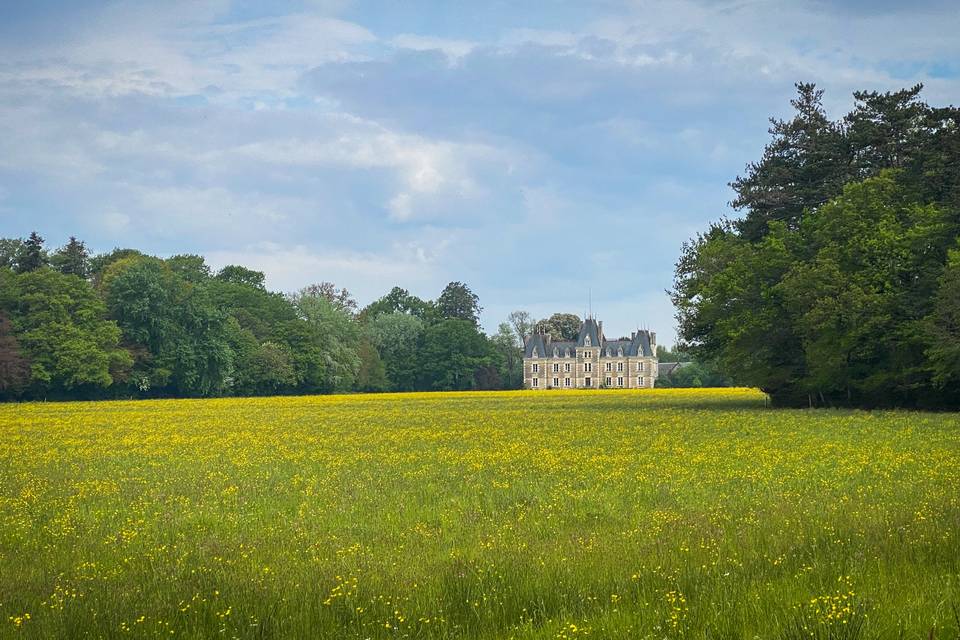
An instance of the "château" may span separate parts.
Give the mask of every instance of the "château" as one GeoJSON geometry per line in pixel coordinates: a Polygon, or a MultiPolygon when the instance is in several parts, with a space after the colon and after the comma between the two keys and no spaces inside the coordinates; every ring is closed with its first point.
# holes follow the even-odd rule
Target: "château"
{"type": "Polygon", "coordinates": [[[534,334],[525,338],[523,363],[524,375],[524,386],[529,389],[616,388],[646,388],[653,387],[658,374],[655,331],[639,330],[626,337],[608,341],[603,333],[603,323],[589,317],[583,323],[575,341],[553,341],[550,335],[534,334]]]}

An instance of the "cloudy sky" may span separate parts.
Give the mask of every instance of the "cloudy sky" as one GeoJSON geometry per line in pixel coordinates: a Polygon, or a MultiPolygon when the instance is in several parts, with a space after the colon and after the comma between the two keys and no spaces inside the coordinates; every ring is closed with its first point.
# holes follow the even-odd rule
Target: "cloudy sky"
{"type": "Polygon", "coordinates": [[[345,286],[366,304],[397,284],[432,299],[449,280],[466,281],[482,298],[484,327],[492,331],[511,309],[524,308],[539,316],[556,311],[585,312],[591,290],[594,310],[612,335],[649,325],[665,344],[674,338],[672,308],[665,294],[681,244],[711,221],[730,214],[728,182],[762,153],[769,116],[787,116],[794,81],[814,81],[824,88],[831,116],[845,114],[855,88],[891,90],[923,81],[927,100],[936,104],[960,103],[960,12],[953,1],[908,3],[896,1],[572,2],[373,1],[369,2],[73,2],[0,0],[0,236],[23,236],[36,228],[54,247],[75,234],[96,251],[128,245],[161,255],[202,253],[214,267],[235,262],[266,271],[270,288],[286,291],[323,279],[345,286]]]}

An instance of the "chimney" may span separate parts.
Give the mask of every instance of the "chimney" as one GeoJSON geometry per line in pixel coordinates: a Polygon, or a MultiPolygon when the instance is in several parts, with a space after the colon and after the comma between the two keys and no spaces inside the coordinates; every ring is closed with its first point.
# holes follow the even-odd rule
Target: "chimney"
{"type": "Polygon", "coordinates": [[[598,340],[602,342],[603,340],[603,324],[601,320],[598,324],[598,331],[599,335],[598,336],[598,340]]]}

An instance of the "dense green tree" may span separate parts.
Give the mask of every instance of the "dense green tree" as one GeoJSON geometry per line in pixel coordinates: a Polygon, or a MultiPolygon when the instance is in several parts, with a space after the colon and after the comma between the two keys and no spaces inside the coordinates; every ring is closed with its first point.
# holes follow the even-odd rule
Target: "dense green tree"
{"type": "Polygon", "coordinates": [[[910,203],[892,173],[883,172],[876,177],[846,186],[843,195],[822,206],[815,216],[805,217],[800,235],[805,250],[779,284],[804,344],[805,372],[802,389],[820,399],[840,395],[849,401],[886,395],[897,402],[905,401],[911,389],[924,382],[923,344],[916,327],[928,310],[948,244],[956,238],[940,207],[910,203]],[[918,299],[917,291],[927,292],[918,299]]]}
{"type": "Polygon", "coordinates": [[[89,261],[89,273],[95,284],[99,285],[101,279],[103,274],[108,267],[115,262],[126,258],[146,256],[138,250],[127,248],[124,249],[116,248],[109,252],[95,255],[89,261]]]}
{"type": "Polygon", "coordinates": [[[330,300],[325,292],[306,288],[289,298],[301,318],[309,324],[319,342],[318,346],[326,366],[322,389],[329,391],[350,389],[355,382],[361,362],[357,352],[357,346],[360,340],[360,330],[348,308],[330,300]]]}
{"type": "Polygon", "coordinates": [[[775,230],[754,244],[745,240],[727,225],[716,225],[706,234],[685,246],[679,264],[673,294],[681,336],[695,345],[694,356],[700,360],[717,362],[721,370],[745,385],[760,387],[769,393],[783,397],[796,392],[796,385],[803,372],[802,343],[784,305],[783,294],[776,286],[792,264],[788,233],[783,223],[775,223],[775,230]]]}
{"type": "Polygon", "coordinates": [[[166,264],[170,267],[173,272],[188,282],[196,284],[203,283],[210,279],[212,275],[211,270],[202,256],[191,254],[180,254],[171,257],[165,260],[166,264]]]}
{"type": "Polygon", "coordinates": [[[18,257],[15,269],[20,274],[34,271],[49,264],[49,258],[43,246],[45,240],[34,230],[23,244],[22,251],[18,257]]]}
{"type": "Polygon", "coordinates": [[[76,276],[61,274],[46,267],[5,279],[4,285],[13,288],[5,298],[7,306],[4,310],[11,318],[22,353],[31,363],[31,389],[37,394],[51,393],[58,395],[68,392],[86,393],[112,385],[115,377],[122,378],[131,363],[130,355],[119,346],[120,331],[115,323],[104,319],[105,311],[103,303],[89,283],[76,276]]]}
{"type": "Polygon", "coordinates": [[[396,311],[391,313],[381,313],[368,321],[366,329],[372,343],[377,349],[383,362],[391,388],[395,390],[406,391],[415,389],[417,384],[417,347],[424,329],[424,322],[418,317],[412,314],[396,311]]]}
{"type": "Polygon", "coordinates": [[[386,374],[385,366],[376,348],[370,339],[364,338],[358,343],[357,354],[360,360],[360,365],[357,372],[356,383],[356,388],[361,391],[374,392],[385,391],[389,389],[389,381],[386,374]]]}
{"type": "Polygon", "coordinates": [[[74,237],[49,259],[57,271],[46,268],[47,257],[37,233],[27,242],[12,240],[0,242],[0,261],[25,273],[0,266],[0,314],[6,312],[12,321],[0,324],[0,394],[9,398],[21,385],[25,363],[31,365],[23,392],[28,398],[49,395],[68,397],[103,395],[202,396],[430,389],[517,387],[520,383],[520,345],[507,325],[490,340],[478,329],[479,300],[464,284],[455,282],[446,287],[437,303],[423,300],[398,287],[357,314],[357,304],[347,290],[325,281],[286,296],[265,290],[263,273],[232,264],[213,274],[202,256],[183,254],[162,260],[131,249],[118,249],[89,258],[85,245],[74,237]]]}
{"type": "Polygon", "coordinates": [[[500,357],[500,365],[498,373],[499,383],[495,388],[517,389],[523,387],[523,378],[522,361],[523,353],[517,335],[516,326],[506,322],[499,325],[498,332],[490,338],[492,345],[500,357]]]}
{"type": "Polygon", "coordinates": [[[419,388],[426,390],[463,390],[478,388],[478,373],[490,373],[484,368],[497,366],[488,340],[478,332],[472,321],[456,318],[450,318],[426,327],[418,353],[418,376],[419,388]]]}
{"type": "Polygon", "coordinates": [[[134,256],[113,262],[103,274],[102,285],[110,315],[122,329],[126,340],[146,347],[147,358],[136,363],[134,374],[141,388],[147,387],[157,393],[166,394],[206,396],[224,393],[232,376],[232,354],[227,337],[227,315],[215,306],[204,288],[193,285],[177,274],[161,259],[134,256]]]}
{"type": "Polygon", "coordinates": [[[230,344],[234,354],[234,374],[232,390],[236,395],[265,395],[289,392],[297,387],[298,379],[294,355],[285,344],[270,342],[259,343],[250,333],[240,329],[231,323],[228,331],[230,344]],[[239,331],[239,337],[233,331],[239,331]]]}
{"type": "Polygon", "coordinates": [[[228,265],[223,268],[216,274],[215,278],[220,281],[228,283],[250,287],[256,289],[265,289],[265,274],[259,271],[255,271],[238,265],[228,265]]]}
{"type": "Polygon", "coordinates": [[[928,364],[937,388],[950,395],[950,399],[955,402],[960,401],[960,242],[956,248],[950,251],[948,260],[944,268],[934,300],[932,310],[924,321],[924,327],[927,338],[926,354],[929,360],[928,364]]]}
{"type": "Polygon", "coordinates": [[[242,327],[250,331],[261,341],[277,339],[279,329],[284,323],[294,321],[298,318],[296,310],[289,300],[281,294],[267,291],[263,287],[242,283],[244,281],[222,280],[218,277],[207,282],[205,286],[216,306],[237,319],[242,327]]]}
{"type": "Polygon", "coordinates": [[[424,322],[430,323],[437,319],[436,307],[432,302],[423,300],[411,294],[405,289],[398,287],[393,287],[389,293],[364,308],[359,315],[362,321],[366,322],[384,314],[390,314],[398,312],[415,316],[424,322]]]}
{"type": "Polygon", "coordinates": [[[19,344],[13,332],[13,327],[5,312],[0,311],[0,399],[14,397],[28,385],[31,375],[30,361],[22,354],[19,344]]]}
{"type": "Polygon", "coordinates": [[[75,275],[84,279],[88,278],[90,274],[90,258],[89,253],[85,245],[82,241],[77,240],[74,236],[70,236],[68,243],[59,249],[50,256],[50,263],[52,267],[61,273],[75,275]]]}
{"type": "Polygon", "coordinates": [[[933,109],[919,100],[920,86],[891,93],[857,92],[854,110],[839,122],[828,122],[820,105],[821,94],[810,85],[798,85],[797,116],[790,122],[774,121],[773,139],[760,162],[748,166],[747,175],[732,184],[738,195],[733,205],[745,209],[745,216],[734,224],[718,223],[684,247],[672,291],[681,336],[699,362],[714,362],[739,383],[758,386],[772,394],[776,403],[953,406],[960,404],[951,368],[957,364],[951,353],[951,269],[946,255],[960,233],[960,109],[933,109]]]}
{"type": "Polygon", "coordinates": [[[351,315],[356,314],[358,307],[357,303],[346,288],[339,288],[333,283],[327,281],[319,283],[313,284],[303,288],[296,295],[303,297],[316,297],[325,299],[336,308],[351,315]]]}
{"type": "Polygon", "coordinates": [[[733,382],[713,365],[697,362],[689,362],[666,375],[657,378],[656,383],[657,388],[689,388],[712,387],[729,387],[733,382]]]}
{"type": "Polygon", "coordinates": [[[567,341],[578,339],[580,329],[583,323],[578,315],[566,313],[556,313],[548,318],[538,321],[534,328],[534,332],[550,335],[555,341],[567,341]]]}
{"type": "Polygon", "coordinates": [[[263,274],[236,266],[224,269],[204,285],[214,305],[230,316],[229,344],[234,354],[233,391],[238,394],[251,395],[294,392],[308,393],[320,391],[320,386],[313,386],[312,382],[325,366],[310,359],[322,360],[319,350],[322,341],[318,333],[306,326],[306,321],[298,317],[297,311],[288,299],[279,293],[267,292],[263,286],[263,274]],[[309,341],[312,335],[316,348],[303,351],[304,341],[309,341]],[[294,352],[294,343],[301,349],[299,355],[294,352]],[[302,332],[294,329],[299,325],[302,332]]]}
{"type": "Polygon", "coordinates": [[[479,326],[479,316],[482,308],[479,304],[479,297],[471,291],[468,286],[460,282],[450,282],[441,293],[436,302],[436,307],[440,317],[448,319],[459,319],[469,321],[475,326],[479,326]]]}
{"type": "Polygon", "coordinates": [[[24,250],[24,241],[20,238],[0,238],[0,269],[4,268],[15,269],[20,258],[24,250]]]}

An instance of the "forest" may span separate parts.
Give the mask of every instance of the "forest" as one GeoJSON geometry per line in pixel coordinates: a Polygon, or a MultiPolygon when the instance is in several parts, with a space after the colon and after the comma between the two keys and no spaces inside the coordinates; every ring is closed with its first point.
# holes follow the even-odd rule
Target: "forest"
{"type": "MultiPolygon", "coordinates": [[[[37,232],[27,239],[0,239],[0,399],[35,399],[240,396],[339,392],[518,388],[521,384],[520,335],[531,327],[502,324],[499,333],[486,337],[479,327],[480,300],[464,283],[451,282],[435,300],[421,300],[398,286],[362,310],[348,291],[325,281],[286,295],[266,290],[264,273],[233,264],[214,272],[200,255],[178,255],[164,259],[126,248],[91,256],[84,242],[72,237],[66,245],[50,252],[37,232]]],[[[512,317],[528,318],[522,311],[512,317]]]]}
{"type": "Polygon", "coordinates": [[[811,84],[798,84],[792,119],[771,119],[771,140],[758,160],[730,185],[736,194],[732,206],[743,214],[733,220],[721,220],[684,246],[671,292],[684,348],[742,384],[762,389],[783,406],[828,406],[960,408],[960,108],[931,106],[920,100],[921,85],[894,92],[856,92],[852,111],[837,121],[826,116],[821,91],[811,84]]]}

